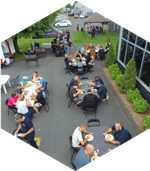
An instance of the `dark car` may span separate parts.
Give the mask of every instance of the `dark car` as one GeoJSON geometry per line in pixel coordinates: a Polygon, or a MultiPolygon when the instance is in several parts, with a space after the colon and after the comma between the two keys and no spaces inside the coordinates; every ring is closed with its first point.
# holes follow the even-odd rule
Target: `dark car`
{"type": "Polygon", "coordinates": [[[86,18],[92,15],[93,13],[92,11],[91,13],[87,13],[85,14],[85,18],[86,18]]]}
{"type": "Polygon", "coordinates": [[[74,16],[74,13],[70,12],[69,14],[68,12],[68,16],[74,16]]]}

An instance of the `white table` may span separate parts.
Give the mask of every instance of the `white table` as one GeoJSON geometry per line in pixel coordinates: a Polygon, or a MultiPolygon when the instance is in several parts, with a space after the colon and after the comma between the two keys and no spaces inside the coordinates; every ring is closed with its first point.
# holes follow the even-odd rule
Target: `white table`
{"type": "Polygon", "coordinates": [[[36,84],[31,82],[33,81],[28,81],[28,84],[32,84],[32,86],[26,88],[23,90],[29,91],[27,95],[25,95],[25,100],[29,98],[30,98],[31,106],[33,106],[35,101],[36,100],[31,100],[31,97],[30,97],[33,92],[35,96],[37,94],[35,90],[36,86],[33,84],[36,84]]]}
{"type": "Polygon", "coordinates": [[[0,83],[2,88],[2,85],[5,93],[6,95],[7,93],[7,91],[5,85],[7,81],[10,88],[11,86],[9,79],[11,77],[8,75],[0,75],[0,83]]]}
{"type": "Polygon", "coordinates": [[[42,47],[46,49],[50,49],[51,47],[51,43],[44,43],[43,42],[42,47]]]}

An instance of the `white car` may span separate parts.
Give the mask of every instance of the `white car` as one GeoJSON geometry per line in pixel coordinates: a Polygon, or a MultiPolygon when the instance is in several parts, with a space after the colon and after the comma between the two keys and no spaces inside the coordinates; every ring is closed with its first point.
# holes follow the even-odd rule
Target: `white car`
{"type": "Polygon", "coordinates": [[[81,13],[80,18],[84,18],[84,15],[82,14],[81,13]]]}
{"type": "Polygon", "coordinates": [[[68,20],[62,20],[62,21],[55,23],[55,27],[65,26],[69,26],[67,27],[72,26],[72,23],[68,20]]]}

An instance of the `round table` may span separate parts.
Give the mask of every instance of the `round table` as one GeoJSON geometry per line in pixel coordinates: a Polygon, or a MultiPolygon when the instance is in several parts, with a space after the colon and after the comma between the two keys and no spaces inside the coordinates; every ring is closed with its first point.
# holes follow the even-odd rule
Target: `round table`
{"type": "Polygon", "coordinates": [[[9,81],[10,76],[8,75],[0,75],[0,83],[2,87],[3,85],[3,88],[6,95],[7,93],[7,91],[5,85],[7,81],[10,88],[11,86],[11,85],[9,81]]]}

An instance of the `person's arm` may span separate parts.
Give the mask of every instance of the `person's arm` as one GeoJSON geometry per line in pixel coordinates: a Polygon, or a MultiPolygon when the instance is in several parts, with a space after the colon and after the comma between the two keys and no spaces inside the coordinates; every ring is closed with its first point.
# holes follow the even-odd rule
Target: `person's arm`
{"type": "Polygon", "coordinates": [[[95,150],[93,154],[94,155],[94,159],[97,159],[98,154],[95,150]]]}
{"type": "Polygon", "coordinates": [[[107,142],[109,142],[115,145],[121,145],[121,142],[117,141],[118,140],[115,141],[107,139],[104,140],[107,142]]]}
{"type": "Polygon", "coordinates": [[[74,98],[75,97],[79,94],[79,90],[77,93],[73,94],[74,98]]]}
{"type": "Polygon", "coordinates": [[[85,144],[89,138],[90,136],[89,134],[85,139],[85,140],[79,142],[83,145],[85,145],[85,144]]]}
{"type": "Polygon", "coordinates": [[[17,134],[21,128],[21,124],[20,124],[14,134],[17,134]]]}
{"type": "Polygon", "coordinates": [[[26,106],[31,106],[31,103],[29,99],[30,98],[26,99],[26,106]]]}
{"type": "Polygon", "coordinates": [[[95,78],[94,80],[91,80],[91,82],[95,82],[95,78]]]}
{"type": "Polygon", "coordinates": [[[111,127],[104,133],[102,134],[105,136],[109,133],[113,131],[111,127]]]}
{"type": "Polygon", "coordinates": [[[77,102],[76,105],[77,105],[83,102],[83,98],[82,100],[77,102]]]}
{"type": "Polygon", "coordinates": [[[94,134],[90,132],[86,130],[82,132],[92,135],[94,134]]]}
{"type": "Polygon", "coordinates": [[[33,126],[30,130],[25,133],[21,135],[21,137],[25,137],[26,136],[35,130],[34,129],[33,126]]]}

